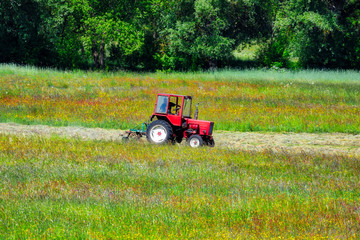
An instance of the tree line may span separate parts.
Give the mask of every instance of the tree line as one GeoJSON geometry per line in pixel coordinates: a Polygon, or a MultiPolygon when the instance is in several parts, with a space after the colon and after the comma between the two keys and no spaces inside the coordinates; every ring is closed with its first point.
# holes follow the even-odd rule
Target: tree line
{"type": "Polygon", "coordinates": [[[0,0],[0,62],[25,64],[72,69],[82,68],[148,70],[194,70],[223,67],[239,67],[248,64],[255,66],[294,68],[319,68],[360,69],[360,0],[354,0],[0,0]],[[244,63],[234,58],[232,51],[247,44],[256,44],[260,47],[256,54],[256,62],[244,63]]]}

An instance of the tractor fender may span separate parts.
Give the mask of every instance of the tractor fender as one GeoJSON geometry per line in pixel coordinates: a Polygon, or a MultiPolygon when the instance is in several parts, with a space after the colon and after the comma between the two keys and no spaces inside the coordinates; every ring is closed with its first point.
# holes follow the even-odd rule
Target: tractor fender
{"type": "Polygon", "coordinates": [[[155,119],[160,120],[166,121],[171,127],[173,130],[174,132],[176,129],[173,125],[168,119],[168,118],[164,116],[152,115],[150,118],[150,120],[151,122],[155,120],[155,119]]]}
{"type": "Polygon", "coordinates": [[[151,123],[154,119],[154,118],[158,120],[164,120],[168,122],[169,123],[170,123],[166,117],[164,117],[158,116],[153,114],[152,116],[151,114],[150,121],[151,123]]]}

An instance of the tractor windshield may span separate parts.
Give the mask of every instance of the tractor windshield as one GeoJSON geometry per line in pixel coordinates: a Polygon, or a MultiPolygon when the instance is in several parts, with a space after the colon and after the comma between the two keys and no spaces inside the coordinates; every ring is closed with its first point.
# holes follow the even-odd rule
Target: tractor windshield
{"type": "Polygon", "coordinates": [[[158,96],[157,103],[156,111],[157,113],[161,113],[165,114],[167,113],[168,105],[168,96],[160,96],[162,95],[158,96]]]}
{"type": "Polygon", "coordinates": [[[191,98],[185,98],[184,100],[183,113],[183,117],[189,117],[190,119],[191,115],[191,98]]]}

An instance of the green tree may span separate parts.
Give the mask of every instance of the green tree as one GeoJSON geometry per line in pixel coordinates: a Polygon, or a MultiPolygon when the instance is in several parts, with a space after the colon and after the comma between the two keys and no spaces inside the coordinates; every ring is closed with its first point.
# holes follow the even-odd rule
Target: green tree
{"type": "Polygon", "coordinates": [[[0,61],[30,64],[45,66],[54,66],[71,68],[86,67],[92,58],[96,68],[105,68],[105,58],[111,55],[110,50],[115,48],[122,53],[120,57],[131,55],[142,47],[144,40],[144,33],[136,19],[140,16],[139,6],[145,2],[126,0],[121,1],[107,0],[14,0],[0,2],[0,16],[4,24],[0,24],[0,61]]]}
{"type": "MultiPolygon", "coordinates": [[[[194,3],[194,17],[192,21],[177,22],[174,29],[168,29],[169,48],[170,52],[178,53],[178,52],[190,55],[197,60],[202,60],[210,67],[216,67],[217,65],[216,61],[224,59],[230,56],[235,41],[227,37],[223,36],[222,32],[226,29],[227,25],[225,21],[219,17],[218,10],[213,6],[211,1],[203,0],[196,0],[194,3]]],[[[198,63],[198,61],[194,63],[198,63]]]]}
{"type": "Polygon", "coordinates": [[[186,69],[208,68],[221,66],[223,62],[232,57],[232,52],[239,43],[245,42],[258,37],[267,36],[271,29],[267,7],[267,1],[257,0],[251,0],[245,1],[239,0],[227,1],[213,0],[209,1],[201,0],[190,0],[174,1],[169,2],[169,8],[163,11],[161,24],[164,30],[160,32],[162,39],[163,47],[159,53],[158,58],[162,63],[165,68],[186,69]]]}
{"type": "Polygon", "coordinates": [[[313,0],[287,0],[280,3],[274,22],[273,37],[268,43],[260,55],[260,59],[267,65],[272,65],[279,61],[284,65],[288,59],[289,53],[298,58],[300,67],[311,68],[352,68],[357,67],[353,64],[357,62],[358,57],[357,48],[359,35],[351,16],[359,16],[356,9],[360,9],[358,1],[313,0]],[[266,59],[274,60],[266,62],[266,59]],[[272,58],[272,56],[277,56],[277,58],[272,58]]]}
{"type": "Polygon", "coordinates": [[[95,68],[104,68],[106,56],[112,47],[120,49],[124,55],[129,55],[140,48],[143,43],[143,33],[136,28],[136,26],[131,23],[129,18],[126,13],[116,8],[120,4],[115,4],[115,2],[111,0],[106,1],[88,0],[71,0],[70,7],[74,10],[70,18],[72,20],[67,22],[67,41],[80,43],[79,50],[85,58],[92,58],[95,68]]]}
{"type": "Polygon", "coordinates": [[[136,28],[130,24],[126,22],[113,18],[111,13],[108,13],[102,16],[90,17],[84,20],[83,29],[84,27],[84,33],[81,37],[83,43],[86,50],[90,50],[94,60],[95,67],[97,68],[101,67],[104,68],[105,64],[105,53],[106,47],[111,46],[115,47],[121,50],[124,55],[131,55],[135,51],[139,49],[143,43],[143,36],[142,32],[138,32],[136,28]]]}
{"type": "Polygon", "coordinates": [[[57,26],[50,28],[47,27],[47,22],[51,19],[56,18],[48,10],[46,2],[39,0],[14,0],[10,1],[0,1],[0,18],[2,22],[0,26],[0,62],[11,62],[44,66],[51,66],[55,64],[57,60],[57,54],[54,45],[57,26]]]}

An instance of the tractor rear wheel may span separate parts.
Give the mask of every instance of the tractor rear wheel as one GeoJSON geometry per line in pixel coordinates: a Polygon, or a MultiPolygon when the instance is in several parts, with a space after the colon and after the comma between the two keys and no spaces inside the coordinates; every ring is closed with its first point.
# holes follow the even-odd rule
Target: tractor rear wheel
{"type": "Polygon", "coordinates": [[[203,144],[203,140],[200,135],[195,134],[193,135],[188,139],[188,143],[191,147],[196,148],[201,147],[203,144]]]}
{"type": "Polygon", "coordinates": [[[173,132],[171,125],[167,122],[163,120],[156,120],[151,123],[148,127],[146,133],[147,140],[152,143],[159,144],[164,144],[172,140],[173,132]]]}

